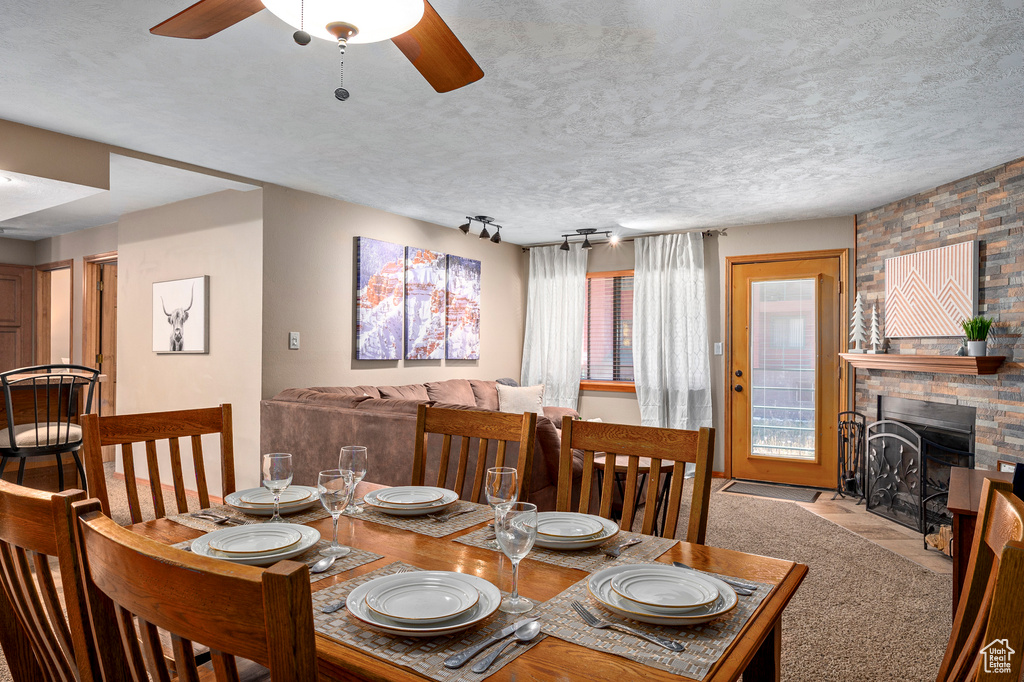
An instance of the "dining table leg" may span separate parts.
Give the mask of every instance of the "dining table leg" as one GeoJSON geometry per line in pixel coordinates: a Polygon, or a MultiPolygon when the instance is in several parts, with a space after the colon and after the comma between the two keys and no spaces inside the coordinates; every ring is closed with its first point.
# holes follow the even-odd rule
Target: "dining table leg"
{"type": "Polygon", "coordinates": [[[749,663],[743,674],[743,682],[779,682],[781,675],[781,641],[782,625],[781,615],[749,663]]]}

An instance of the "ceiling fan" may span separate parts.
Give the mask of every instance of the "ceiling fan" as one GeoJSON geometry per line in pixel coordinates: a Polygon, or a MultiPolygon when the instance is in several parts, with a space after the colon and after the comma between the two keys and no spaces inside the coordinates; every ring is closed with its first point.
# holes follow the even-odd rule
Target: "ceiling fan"
{"type": "MultiPolygon", "coordinates": [[[[311,36],[338,41],[343,57],[347,43],[365,43],[391,39],[437,92],[448,92],[482,79],[484,72],[427,0],[200,0],[191,6],[150,29],[151,33],[162,36],[193,39],[205,39],[264,9],[268,10],[296,28],[295,39],[300,45],[309,44],[311,36]]],[[[339,100],[347,99],[349,93],[342,86],[335,93],[339,100]]]]}

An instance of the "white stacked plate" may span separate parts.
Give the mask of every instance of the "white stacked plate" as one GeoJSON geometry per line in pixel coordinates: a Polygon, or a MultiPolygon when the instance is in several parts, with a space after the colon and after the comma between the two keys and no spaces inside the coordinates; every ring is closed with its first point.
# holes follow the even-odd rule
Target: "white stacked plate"
{"type": "Polygon", "coordinates": [[[593,574],[588,581],[588,591],[594,600],[617,615],[647,623],[680,627],[707,622],[728,613],[738,605],[738,598],[734,590],[724,582],[706,574],[662,564],[613,566],[593,574]]]}
{"type": "Polygon", "coordinates": [[[363,624],[386,633],[409,637],[430,637],[452,634],[471,627],[492,615],[501,603],[501,594],[497,587],[481,578],[463,573],[436,571],[419,571],[377,578],[355,588],[345,600],[349,613],[363,624]]]}
{"type": "Polygon", "coordinates": [[[320,539],[320,533],[316,529],[296,524],[252,524],[221,529],[202,536],[191,543],[191,551],[197,555],[225,560],[247,565],[264,566],[297,556],[312,548],[320,539]]]}
{"type": "Polygon", "coordinates": [[[601,544],[613,537],[619,532],[619,525],[615,522],[598,516],[568,512],[539,512],[538,517],[538,533],[535,545],[545,548],[559,550],[574,550],[590,548],[601,544]],[[593,529],[599,529],[592,533],[593,529]]]}
{"type": "MultiPolygon", "coordinates": [[[[269,516],[274,513],[273,494],[264,488],[252,488],[228,494],[225,498],[225,503],[234,509],[247,514],[269,516]]],[[[303,511],[319,503],[319,495],[316,487],[293,485],[282,492],[279,510],[282,515],[303,511]]]]}
{"type": "Polygon", "coordinates": [[[458,501],[458,494],[454,491],[442,488],[426,486],[399,486],[375,490],[368,493],[364,496],[364,504],[375,511],[396,516],[419,516],[444,511],[450,507],[458,501]]]}

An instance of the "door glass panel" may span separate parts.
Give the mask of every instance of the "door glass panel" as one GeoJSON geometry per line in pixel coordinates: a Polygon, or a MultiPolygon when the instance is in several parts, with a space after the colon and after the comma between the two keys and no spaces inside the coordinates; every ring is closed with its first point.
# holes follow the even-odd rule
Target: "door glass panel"
{"type": "Polygon", "coordinates": [[[814,461],[816,457],[815,405],[817,332],[815,278],[751,282],[750,337],[750,360],[751,456],[814,461]]]}

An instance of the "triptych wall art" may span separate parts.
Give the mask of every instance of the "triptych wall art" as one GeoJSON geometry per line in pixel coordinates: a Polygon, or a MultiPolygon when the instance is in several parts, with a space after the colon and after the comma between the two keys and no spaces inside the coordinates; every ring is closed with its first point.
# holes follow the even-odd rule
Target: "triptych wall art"
{"type": "Polygon", "coordinates": [[[481,265],[479,261],[412,247],[406,247],[364,237],[356,237],[356,360],[380,360],[479,359],[480,333],[480,289],[481,265]]]}

